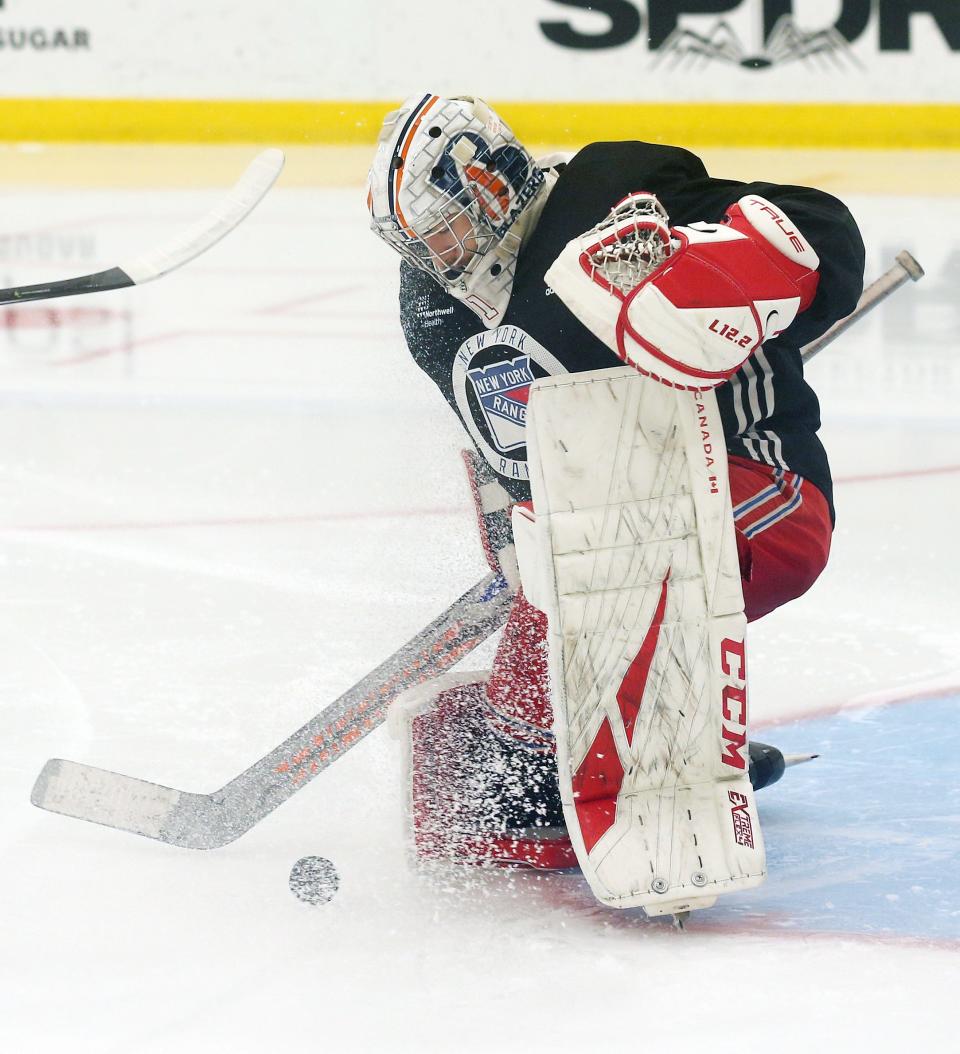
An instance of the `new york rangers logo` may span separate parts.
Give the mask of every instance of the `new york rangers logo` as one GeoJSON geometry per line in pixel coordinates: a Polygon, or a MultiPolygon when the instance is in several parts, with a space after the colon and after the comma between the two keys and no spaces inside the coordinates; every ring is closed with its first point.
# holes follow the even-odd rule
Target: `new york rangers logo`
{"type": "Polygon", "coordinates": [[[485,367],[469,369],[467,374],[495,444],[501,453],[507,453],[525,445],[526,416],[530,385],[535,378],[531,369],[529,356],[523,354],[509,360],[497,362],[485,367]]]}
{"type": "Polygon", "coordinates": [[[451,365],[451,384],[460,417],[481,454],[493,470],[501,477],[519,481],[529,481],[525,429],[529,387],[539,377],[566,373],[564,365],[526,331],[512,324],[504,324],[493,330],[481,330],[466,338],[457,350],[451,365]]]}

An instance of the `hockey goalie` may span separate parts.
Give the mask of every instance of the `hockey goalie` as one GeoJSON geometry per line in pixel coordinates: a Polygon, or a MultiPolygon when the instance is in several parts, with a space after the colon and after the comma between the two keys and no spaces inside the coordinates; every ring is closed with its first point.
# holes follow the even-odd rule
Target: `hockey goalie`
{"type": "Polygon", "coordinates": [[[754,791],[780,776],[783,756],[749,738],[746,625],[808,590],[826,564],[834,517],[829,466],[819,439],[818,399],[803,378],[799,349],[853,309],[862,287],[863,247],[855,223],[840,201],[815,189],[712,178],[689,151],[639,142],[593,143],[570,158],[535,159],[480,99],[423,93],[386,117],[370,174],[368,202],[373,230],[401,255],[400,313],[409,351],[460,419],[473,444],[466,461],[487,559],[517,590],[491,672],[449,675],[404,694],[390,718],[405,747],[413,844],[422,857],[551,868],[579,866],[598,900],[613,907],[642,906],[649,914],[681,914],[762,882],[766,866],[754,791]]]}

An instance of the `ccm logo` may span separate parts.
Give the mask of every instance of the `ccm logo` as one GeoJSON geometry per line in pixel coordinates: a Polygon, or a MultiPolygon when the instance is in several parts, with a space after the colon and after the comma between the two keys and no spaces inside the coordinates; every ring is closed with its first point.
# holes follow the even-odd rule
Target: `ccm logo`
{"type": "Polygon", "coordinates": [[[730,341],[735,343],[742,348],[746,348],[750,346],[751,342],[751,337],[747,334],[741,335],[739,329],[725,324],[721,324],[719,319],[714,319],[708,327],[709,330],[730,341]]]}
{"type": "Polygon", "coordinates": [[[725,684],[722,693],[722,708],[723,722],[721,734],[723,741],[722,763],[741,771],[746,770],[746,736],[747,714],[745,656],[744,642],[724,638],[720,646],[721,669],[724,674],[744,683],[742,688],[725,684]]]}

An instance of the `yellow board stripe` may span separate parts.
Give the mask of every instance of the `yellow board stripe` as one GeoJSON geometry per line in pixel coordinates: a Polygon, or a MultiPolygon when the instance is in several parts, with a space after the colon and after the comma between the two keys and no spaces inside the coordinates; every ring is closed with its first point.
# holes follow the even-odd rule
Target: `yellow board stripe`
{"type": "MultiPolygon", "coordinates": [[[[521,139],[531,143],[576,146],[595,140],[632,138],[697,146],[760,147],[960,148],[960,104],[884,104],[674,103],[522,102],[494,101],[495,106],[521,139]]],[[[0,140],[22,142],[270,142],[278,145],[374,143],[383,116],[397,105],[397,100],[370,101],[109,100],[103,99],[0,99],[0,140]]]]}

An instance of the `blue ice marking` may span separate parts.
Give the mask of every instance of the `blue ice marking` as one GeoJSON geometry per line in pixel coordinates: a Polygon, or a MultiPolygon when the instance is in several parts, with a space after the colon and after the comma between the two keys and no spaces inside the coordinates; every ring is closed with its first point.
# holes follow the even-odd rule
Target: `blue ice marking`
{"type": "Polygon", "coordinates": [[[767,851],[768,879],[762,888],[718,904],[716,913],[740,918],[761,913],[774,925],[785,929],[960,941],[960,695],[950,695],[792,723],[759,732],[760,739],[774,743],[786,753],[820,752],[820,759],[787,771],[780,783],[757,796],[767,851]]]}

